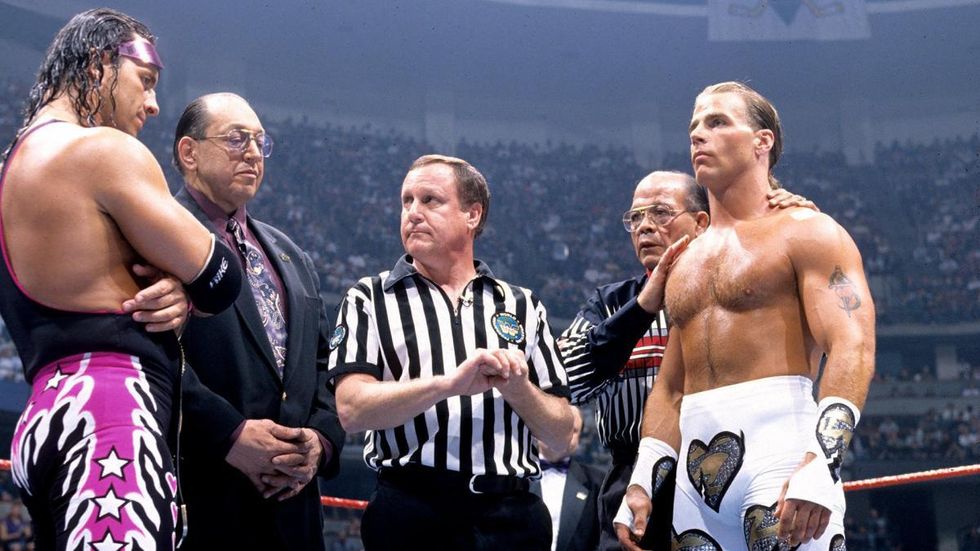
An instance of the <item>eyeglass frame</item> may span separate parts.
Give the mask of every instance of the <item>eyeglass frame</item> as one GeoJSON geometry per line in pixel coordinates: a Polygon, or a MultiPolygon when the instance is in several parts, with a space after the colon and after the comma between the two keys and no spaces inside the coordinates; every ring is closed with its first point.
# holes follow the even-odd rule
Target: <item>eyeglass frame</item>
{"type": "Polygon", "coordinates": [[[252,141],[255,141],[259,148],[260,152],[264,158],[270,158],[275,141],[264,131],[256,133],[246,129],[232,129],[223,135],[211,136],[203,136],[192,139],[199,140],[215,140],[219,139],[224,140],[225,144],[231,149],[243,153],[247,151],[252,141]],[[242,146],[236,147],[230,143],[231,137],[233,133],[245,134],[246,138],[242,146]]]}
{"type": "Polygon", "coordinates": [[[633,234],[642,224],[643,220],[649,219],[655,226],[659,228],[668,226],[681,215],[685,213],[691,213],[695,212],[688,209],[683,209],[670,216],[670,218],[662,223],[651,217],[649,213],[654,207],[666,207],[670,212],[674,212],[673,209],[663,203],[657,203],[650,205],[634,209],[630,209],[623,213],[622,217],[622,221],[624,228],[628,233],[633,234]],[[630,217],[631,213],[642,213],[644,218],[633,229],[630,217]]]}

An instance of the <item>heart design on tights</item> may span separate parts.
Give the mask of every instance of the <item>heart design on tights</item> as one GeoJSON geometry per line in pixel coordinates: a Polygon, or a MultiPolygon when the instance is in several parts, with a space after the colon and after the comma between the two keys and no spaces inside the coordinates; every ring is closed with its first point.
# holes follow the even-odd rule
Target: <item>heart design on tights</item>
{"type": "Polygon", "coordinates": [[[744,434],[735,435],[727,430],[714,436],[708,444],[696,439],[690,443],[687,459],[687,470],[690,481],[708,506],[715,511],[719,511],[722,499],[742,465],[744,454],[744,434]]]}

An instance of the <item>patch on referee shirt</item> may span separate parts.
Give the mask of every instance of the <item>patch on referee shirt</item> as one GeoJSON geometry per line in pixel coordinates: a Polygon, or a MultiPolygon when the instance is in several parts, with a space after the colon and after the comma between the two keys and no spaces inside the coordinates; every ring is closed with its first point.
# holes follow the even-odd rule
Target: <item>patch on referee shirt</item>
{"type": "Polygon", "coordinates": [[[336,349],[339,345],[343,343],[347,335],[346,327],[342,325],[338,325],[332,334],[328,344],[331,351],[336,349]]]}
{"type": "Polygon", "coordinates": [[[516,344],[523,343],[525,336],[524,329],[518,319],[513,314],[506,312],[497,312],[491,319],[492,326],[495,332],[502,338],[508,342],[516,344]]]}

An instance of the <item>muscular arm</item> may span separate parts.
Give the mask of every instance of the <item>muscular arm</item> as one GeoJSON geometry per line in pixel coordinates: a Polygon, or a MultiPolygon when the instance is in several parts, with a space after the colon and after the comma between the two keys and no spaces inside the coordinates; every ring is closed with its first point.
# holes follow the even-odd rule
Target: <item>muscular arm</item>
{"type": "Polygon", "coordinates": [[[149,150],[135,139],[110,129],[93,129],[95,139],[80,140],[75,153],[82,164],[79,169],[90,171],[94,198],[99,206],[116,224],[125,238],[139,254],[151,264],[166,272],[172,273],[185,283],[191,282],[201,271],[207,260],[211,245],[211,237],[207,229],[173,199],[169,192],[163,173],[149,150]]]}
{"type": "Polygon", "coordinates": [[[814,215],[803,221],[802,228],[806,236],[791,241],[791,259],[796,270],[799,290],[807,324],[817,346],[825,352],[827,359],[819,391],[820,397],[839,396],[851,401],[859,408],[863,408],[874,371],[875,337],[875,311],[857,247],[846,231],[830,218],[823,215],[814,215]]]}
{"type": "MultiPolygon", "coordinates": [[[[645,406],[641,428],[641,438],[654,438],[673,448],[675,453],[679,450],[681,442],[679,425],[680,409],[684,388],[684,367],[681,352],[680,338],[675,328],[668,341],[660,371],[645,406]]],[[[652,498],[643,487],[637,484],[629,484],[621,509],[621,514],[617,514],[615,530],[618,538],[623,548],[632,551],[638,551],[640,541],[646,532],[648,520],[653,508],[652,498]],[[625,519],[622,513],[627,507],[629,511],[625,519]],[[632,527],[627,524],[627,519],[632,519],[632,527]]]]}
{"type": "Polygon", "coordinates": [[[821,537],[828,525],[834,492],[833,485],[839,481],[838,469],[859,412],[842,413],[851,407],[839,399],[847,400],[859,410],[863,408],[874,369],[874,308],[857,248],[845,230],[827,216],[808,213],[798,216],[790,231],[794,232],[789,241],[789,254],[797,274],[799,293],[808,328],[818,348],[826,353],[827,360],[819,391],[821,398],[832,397],[827,408],[843,407],[828,420],[828,426],[822,429],[824,412],[815,424],[819,448],[805,452],[799,467],[784,484],[775,513],[780,520],[779,535],[795,545],[821,537]],[[823,437],[828,428],[831,446],[827,447],[823,437]]]}
{"type": "Polygon", "coordinates": [[[681,438],[679,426],[680,408],[684,390],[684,368],[681,350],[680,338],[675,328],[672,335],[668,337],[668,341],[659,373],[644,408],[643,420],[641,426],[641,437],[653,437],[667,443],[676,450],[680,448],[681,438]]]}

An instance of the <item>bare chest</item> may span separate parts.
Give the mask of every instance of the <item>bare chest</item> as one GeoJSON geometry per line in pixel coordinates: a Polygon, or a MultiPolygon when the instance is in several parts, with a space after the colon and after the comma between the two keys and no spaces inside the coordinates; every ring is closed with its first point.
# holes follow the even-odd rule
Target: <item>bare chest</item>
{"type": "Polygon", "coordinates": [[[710,311],[719,309],[736,313],[763,307],[774,302],[784,295],[796,292],[793,269],[779,236],[772,233],[768,224],[754,224],[747,228],[707,232],[696,240],[680,258],[672,271],[667,285],[666,302],[668,312],[675,324],[682,327],[689,321],[710,311]]]}

